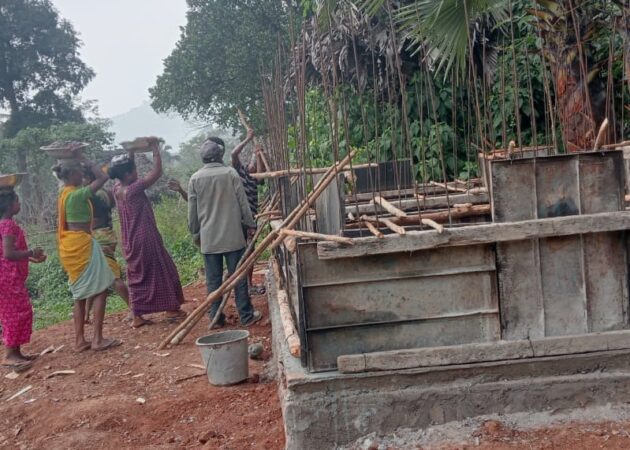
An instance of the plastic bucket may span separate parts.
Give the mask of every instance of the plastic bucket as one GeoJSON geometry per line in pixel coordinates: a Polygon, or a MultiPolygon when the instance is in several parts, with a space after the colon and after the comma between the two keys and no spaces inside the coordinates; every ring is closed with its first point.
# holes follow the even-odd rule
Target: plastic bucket
{"type": "Polygon", "coordinates": [[[196,344],[200,351],[207,374],[209,382],[214,385],[222,386],[240,383],[248,378],[248,343],[249,332],[244,330],[231,330],[216,333],[211,335],[201,337],[197,339],[196,344]]]}

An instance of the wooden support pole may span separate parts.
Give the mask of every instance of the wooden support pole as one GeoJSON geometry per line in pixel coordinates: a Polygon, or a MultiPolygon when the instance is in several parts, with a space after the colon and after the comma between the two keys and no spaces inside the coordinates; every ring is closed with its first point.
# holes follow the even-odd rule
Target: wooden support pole
{"type": "MultiPolygon", "coordinates": [[[[328,168],[306,168],[302,169],[298,168],[292,168],[290,169],[281,170],[273,171],[269,171],[262,173],[255,173],[249,174],[254,178],[259,180],[263,179],[284,177],[285,176],[295,176],[323,174],[327,172],[328,168]]],[[[353,165],[353,170],[363,168],[372,167],[376,165],[373,163],[369,163],[365,164],[353,165]]],[[[349,171],[349,168],[344,171],[349,171]]]]}
{"type": "MultiPolygon", "coordinates": [[[[247,274],[249,270],[267,248],[274,249],[284,241],[285,237],[279,234],[278,230],[272,230],[236,271],[225,280],[219,288],[209,294],[203,302],[177,327],[161,342],[158,348],[163,350],[166,346],[179,344],[205,314],[212,303],[225,294],[230,292],[247,274]]],[[[342,160],[329,168],[327,172],[318,182],[307,196],[287,217],[281,224],[281,228],[293,228],[309,210],[319,196],[336,177],[340,170],[347,165],[355,154],[357,150],[353,150],[342,160]]],[[[213,319],[218,320],[218,315],[213,319]]],[[[226,303],[225,297],[222,303],[226,303]]]]}
{"type": "Polygon", "coordinates": [[[406,230],[402,227],[394,223],[390,219],[381,217],[379,218],[363,215],[361,217],[361,221],[366,222],[380,223],[388,228],[392,231],[400,235],[406,235],[406,230]]]}
{"type": "Polygon", "coordinates": [[[430,227],[434,229],[440,234],[444,231],[444,226],[440,224],[437,223],[431,219],[426,218],[422,218],[424,219],[421,219],[422,224],[423,224],[430,227]]]}
{"type": "Polygon", "coordinates": [[[600,127],[594,144],[594,149],[596,150],[600,148],[602,144],[602,143],[605,139],[605,137],[609,124],[608,118],[605,118],[600,127]]]}
{"type": "Polygon", "coordinates": [[[299,358],[301,354],[301,344],[291,312],[286,291],[278,289],[277,294],[277,301],[278,301],[280,317],[283,328],[285,338],[292,356],[299,358]]]}
{"type": "Polygon", "coordinates": [[[384,199],[379,196],[375,196],[371,203],[380,205],[384,209],[394,216],[402,218],[403,217],[407,217],[407,214],[403,211],[395,207],[391,203],[384,199]]]}
{"type": "Polygon", "coordinates": [[[440,187],[448,191],[455,192],[463,193],[467,191],[467,189],[458,187],[452,186],[447,183],[443,183],[432,181],[431,180],[430,185],[433,186],[440,187]]]}
{"type": "Polygon", "coordinates": [[[287,229],[280,230],[281,235],[290,236],[297,238],[302,238],[318,240],[324,241],[337,242],[342,244],[353,245],[353,239],[351,238],[333,235],[324,234],[311,232],[300,231],[287,229]]]}
{"type": "Polygon", "coordinates": [[[381,231],[370,222],[369,221],[365,221],[363,222],[368,230],[375,236],[382,239],[384,235],[381,231]]]}

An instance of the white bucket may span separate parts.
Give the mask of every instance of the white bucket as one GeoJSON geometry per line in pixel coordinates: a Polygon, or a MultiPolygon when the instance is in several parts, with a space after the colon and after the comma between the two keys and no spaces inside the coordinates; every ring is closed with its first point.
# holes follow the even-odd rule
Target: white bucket
{"type": "Polygon", "coordinates": [[[248,347],[247,340],[249,336],[249,332],[244,330],[232,330],[215,333],[211,335],[201,337],[197,339],[196,344],[200,350],[204,365],[206,369],[209,382],[214,385],[223,386],[239,383],[247,379],[249,375],[248,370],[248,347]]]}

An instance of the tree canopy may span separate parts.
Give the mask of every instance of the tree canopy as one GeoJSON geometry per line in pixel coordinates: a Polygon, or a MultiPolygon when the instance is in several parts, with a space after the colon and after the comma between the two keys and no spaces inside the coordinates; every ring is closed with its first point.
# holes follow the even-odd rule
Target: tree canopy
{"type": "Polygon", "coordinates": [[[182,30],[180,39],[172,53],[164,62],[164,70],[150,91],[153,108],[160,112],[175,111],[186,117],[213,121],[220,125],[234,127],[239,123],[236,114],[237,107],[246,112],[255,125],[263,123],[261,116],[262,107],[261,76],[259,68],[273,62],[279,43],[288,38],[288,23],[289,7],[285,2],[276,0],[188,0],[187,24],[182,30]]]}
{"type": "Polygon", "coordinates": [[[46,126],[56,121],[78,121],[82,119],[81,110],[75,105],[75,97],[93,77],[94,73],[79,57],[80,42],[72,25],[60,16],[49,0],[0,0],[0,108],[8,109],[10,116],[3,129],[6,136],[11,137],[27,126],[46,126]]]}

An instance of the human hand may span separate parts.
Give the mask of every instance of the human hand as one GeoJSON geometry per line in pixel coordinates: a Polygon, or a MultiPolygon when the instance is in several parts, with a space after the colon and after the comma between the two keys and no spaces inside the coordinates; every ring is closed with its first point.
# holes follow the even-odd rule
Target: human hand
{"type": "Polygon", "coordinates": [[[248,128],[247,131],[246,136],[246,140],[249,141],[254,138],[255,134],[254,130],[252,128],[248,128]]]}
{"type": "Polygon", "coordinates": [[[183,191],[183,189],[179,181],[175,179],[169,179],[167,183],[167,188],[172,191],[177,192],[179,193],[183,191]]]}
{"type": "Polygon", "coordinates": [[[38,247],[37,247],[31,250],[31,255],[28,260],[35,263],[39,263],[45,261],[47,257],[44,252],[42,248],[38,247]]]}
{"type": "Polygon", "coordinates": [[[247,235],[249,239],[253,238],[255,234],[257,229],[255,228],[248,228],[247,233],[247,235]]]}

